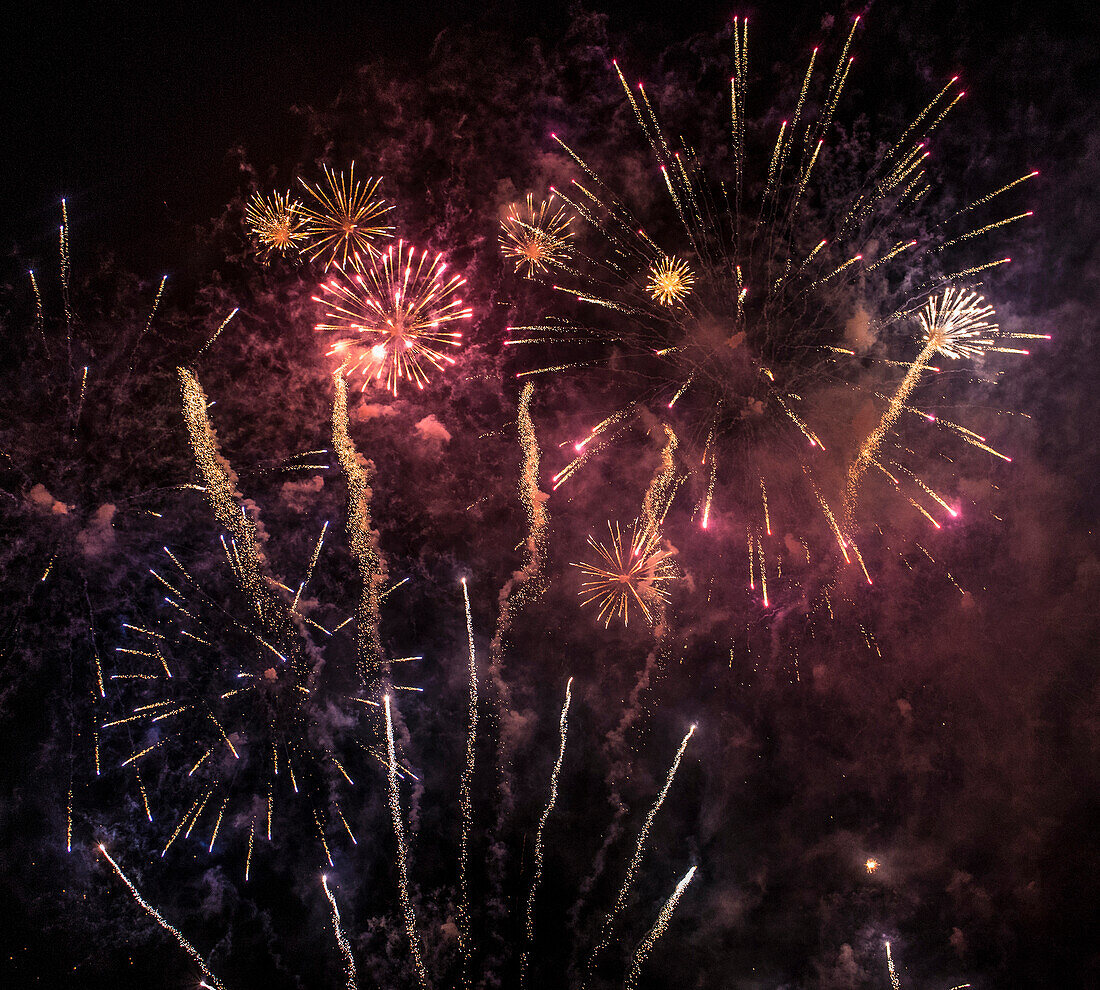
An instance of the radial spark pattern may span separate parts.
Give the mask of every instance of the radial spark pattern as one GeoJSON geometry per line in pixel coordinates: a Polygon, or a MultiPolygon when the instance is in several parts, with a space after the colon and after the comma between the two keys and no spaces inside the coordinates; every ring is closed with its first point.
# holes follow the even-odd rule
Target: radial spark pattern
{"type": "Polygon", "coordinates": [[[454,322],[471,319],[472,311],[458,294],[466,279],[449,273],[441,254],[431,255],[401,241],[390,247],[370,266],[356,262],[335,272],[323,282],[314,300],[325,307],[325,319],[315,329],[340,334],[329,353],[340,358],[348,375],[360,372],[366,379],[364,386],[374,381],[397,396],[399,382],[406,381],[422,389],[427,384],[430,369],[442,370],[456,361],[444,350],[461,346],[462,334],[445,328],[454,322]]]}

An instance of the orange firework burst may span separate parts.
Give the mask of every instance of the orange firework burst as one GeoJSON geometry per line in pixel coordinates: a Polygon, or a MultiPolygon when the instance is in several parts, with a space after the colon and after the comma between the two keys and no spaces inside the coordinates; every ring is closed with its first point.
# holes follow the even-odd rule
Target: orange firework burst
{"type": "Polygon", "coordinates": [[[312,297],[327,307],[327,322],[316,325],[318,331],[335,331],[343,335],[328,353],[340,356],[349,375],[358,370],[370,381],[381,382],[395,396],[400,379],[407,379],[423,389],[428,380],[426,365],[441,369],[456,362],[439,348],[461,346],[462,333],[443,329],[444,325],[471,317],[472,311],[457,294],[466,281],[458,275],[448,275],[441,254],[430,255],[402,241],[387,249],[372,265],[365,266],[357,259],[320,285],[324,297],[312,297]]]}
{"type": "Polygon", "coordinates": [[[254,194],[247,204],[245,218],[249,232],[257,244],[257,253],[266,265],[273,255],[297,254],[307,237],[305,212],[300,201],[291,199],[289,191],[283,194],[276,192],[268,199],[258,192],[254,194]]]}
{"type": "Polygon", "coordinates": [[[500,245],[503,255],[515,262],[515,271],[529,277],[544,272],[551,267],[563,265],[569,253],[572,234],[570,226],[572,217],[567,214],[564,207],[553,210],[554,195],[535,208],[532,195],[528,193],[525,205],[511,204],[506,215],[501,221],[500,245]]]}
{"type": "Polygon", "coordinates": [[[392,237],[393,227],[382,223],[382,217],[392,209],[378,194],[381,178],[370,178],[365,182],[356,182],[353,162],[347,176],[324,165],[325,183],[311,186],[302,178],[301,183],[312,199],[312,205],[303,207],[310,242],[306,252],[311,261],[324,256],[326,268],[335,263],[342,267],[363,256],[371,257],[377,254],[376,240],[392,237]]]}
{"type": "Polygon", "coordinates": [[[691,291],[694,281],[694,277],[687,263],[674,257],[663,256],[650,265],[647,288],[653,299],[666,306],[671,306],[685,298],[691,291]]]}
{"type": "Polygon", "coordinates": [[[671,560],[671,553],[661,548],[659,532],[636,523],[625,533],[616,524],[608,523],[610,539],[606,546],[590,536],[587,542],[600,558],[597,563],[574,563],[588,578],[582,585],[583,605],[597,603],[599,608],[598,618],[608,626],[613,618],[620,618],[628,626],[631,606],[639,610],[647,622],[653,623],[655,610],[670,601],[666,586],[675,576],[675,568],[671,560]]]}

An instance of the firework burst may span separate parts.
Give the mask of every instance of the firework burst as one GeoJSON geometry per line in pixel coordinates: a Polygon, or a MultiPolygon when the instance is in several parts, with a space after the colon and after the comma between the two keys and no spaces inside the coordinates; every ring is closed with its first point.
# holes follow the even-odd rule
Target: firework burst
{"type": "Polygon", "coordinates": [[[571,226],[572,218],[563,205],[556,208],[554,195],[535,207],[532,194],[528,194],[525,204],[512,203],[501,223],[500,243],[502,254],[514,263],[516,273],[521,273],[528,277],[546,273],[549,269],[564,267],[570,255],[572,234],[571,226]]]}
{"type": "Polygon", "coordinates": [[[307,241],[307,221],[301,201],[291,199],[289,191],[285,193],[274,192],[269,198],[258,192],[252,196],[247,205],[245,215],[246,226],[256,245],[257,254],[266,265],[273,256],[296,256],[307,241]]]}
{"type": "Polygon", "coordinates": [[[356,261],[332,274],[320,286],[321,295],[312,298],[324,306],[327,322],[316,325],[317,330],[341,335],[328,353],[341,358],[346,374],[362,373],[365,387],[372,382],[380,384],[396,396],[400,381],[411,382],[421,389],[427,385],[429,368],[441,370],[456,361],[442,349],[461,347],[462,334],[445,328],[454,322],[471,319],[472,311],[457,294],[465,284],[465,278],[449,273],[441,255],[420,251],[402,240],[390,247],[369,266],[356,261]]]}
{"type": "Polygon", "coordinates": [[[378,195],[381,178],[370,178],[364,182],[356,180],[353,162],[347,174],[324,165],[324,182],[312,185],[300,178],[301,184],[309,196],[309,202],[301,208],[305,219],[308,242],[305,253],[310,260],[323,259],[326,269],[333,265],[345,266],[360,259],[373,257],[377,252],[377,241],[391,237],[394,229],[382,220],[393,207],[378,195]]]}
{"type": "MultiPolygon", "coordinates": [[[[616,63],[615,72],[655,160],[654,184],[664,191],[665,214],[646,224],[612,191],[612,183],[555,133],[553,139],[582,173],[557,198],[585,222],[584,233],[594,247],[555,275],[554,289],[576,301],[575,309],[514,330],[510,344],[559,347],[569,355],[520,375],[562,374],[577,368],[611,366],[622,404],[575,443],[576,458],[554,476],[556,488],[597,452],[621,437],[647,410],[677,431],[700,526],[713,529],[716,517],[738,517],[748,524],[751,585],[766,584],[767,569],[790,576],[812,555],[855,565],[869,584],[872,579],[858,543],[869,527],[851,511],[853,486],[835,485],[852,470],[861,478],[884,440],[902,469],[891,489],[938,527],[934,514],[949,503],[930,486],[904,437],[892,431],[903,412],[937,432],[936,444],[965,445],[1002,457],[976,431],[907,404],[933,354],[978,361],[991,352],[1026,354],[1002,343],[1006,337],[1042,336],[1001,332],[983,300],[964,286],[1010,259],[997,257],[952,271],[941,252],[1030,215],[1025,213],[960,231],[953,228],[1036,173],[1008,183],[936,225],[916,219],[933,186],[925,168],[929,137],[963,96],[953,79],[924,107],[892,148],[872,165],[850,200],[841,202],[818,182],[838,105],[850,72],[855,19],[831,76],[819,83],[814,50],[796,105],[766,150],[767,171],[754,182],[746,177],[750,141],[746,115],[748,23],[735,23],[729,126],[731,154],[713,156],[725,173],[716,182],[703,154],[687,144],[675,151],[643,85],[629,86],[616,63]],[[862,404],[885,402],[884,427],[863,454],[852,430],[862,404]],[[889,350],[918,321],[927,342],[917,362],[898,360],[889,350]],[[865,332],[855,347],[848,329],[862,315],[865,332]],[[913,296],[890,300],[897,284],[918,286],[913,296]],[[905,369],[906,379],[895,392],[889,379],[896,367],[905,369]],[[923,237],[910,236],[915,222],[929,232],[923,237]],[[780,518],[791,538],[772,529],[780,518]]],[[[600,584],[610,579],[628,589],[636,533],[620,547],[614,537],[592,572],[595,600],[615,615],[623,600],[600,584]]]]}
{"type": "Polygon", "coordinates": [[[583,605],[596,604],[599,618],[607,627],[615,617],[628,626],[632,607],[652,624],[658,607],[669,602],[667,586],[677,576],[670,552],[662,548],[659,534],[637,521],[624,532],[618,523],[607,522],[610,536],[606,544],[588,536],[588,544],[596,556],[595,562],[574,563],[587,578],[582,584],[583,605]]]}

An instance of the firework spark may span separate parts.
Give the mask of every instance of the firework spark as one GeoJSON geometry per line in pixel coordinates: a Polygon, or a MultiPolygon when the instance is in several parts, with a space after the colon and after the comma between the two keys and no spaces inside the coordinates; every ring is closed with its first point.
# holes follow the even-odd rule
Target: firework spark
{"type": "Polygon", "coordinates": [[[608,522],[610,539],[602,544],[589,535],[588,543],[597,556],[597,561],[575,563],[587,579],[582,584],[583,605],[596,604],[598,611],[598,620],[609,626],[612,619],[620,619],[628,626],[632,607],[641,613],[646,622],[653,624],[657,608],[670,600],[667,586],[676,575],[670,552],[662,548],[660,534],[638,522],[624,532],[618,522],[608,522]]]}
{"type": "Polygon", "coordinates": [[[378,195],[381,178],[371,178],[364,182],[356,180],[353,162],[347,175],[324,165],[324,183],[311,185],[303,179],[299,179],[311,200],[300,208],[304,217],[308,246],[303,250],[310,260],[324,259],[326,269],[335,264],[342,267],[377,254],[376,242],[392,236],[393,228],[381,221],[393,207],[378,195]]]}
{"type": "Polygon", "coordinates": [[[695,279],[686,261],[672,257],[661,257],[650,265],[646,287],[653,299],[665,306],[672,306],[687,297],[691,291],[695,279]]]}
{"type": "Polygon", "coordinates": [[[428,382],[428,366],[440,370],[456,361],[441,349],[461,347],[462,334],[443,328],[456,321],[471,319],[472,311],[457,294],[466,281],[458,275],[448,275],[441,253],[433,256],[401,241],[368,265],[356,259],[326,279],[320,287],[323,297],[312,297],[326,308],[325,317],[329,322],[316,325],[320,332],[335,332],[341,335],[328,354],[340,357],[347,374],[361,372],[367,383],[380,383],[396,397],[399,381],[409,381],[422,390],[428,382]]]}
{"type": "Polygon", "coordinates": [[[275,256],[296,256],[308,239],[306,214],[300,201],[292,199],[288,190],[284,193],[275,192],[268,198],[258,191],[250,199],[245,210],[245,224],[256,245],[257,254],[266,265],[275,256]]]}
{"type": "Polygon", "coordinates": [[[512,203],[501,223],[500,247],[503,255],[514,263],[516,272],[528,277],[545,273],[550,269],[564,267],[570,255],[571,226],[572,218],[562,206],[555,209],[555,199],[553,195],[535,207],[532,194],[528,194],[525,204],[512,203]]]}

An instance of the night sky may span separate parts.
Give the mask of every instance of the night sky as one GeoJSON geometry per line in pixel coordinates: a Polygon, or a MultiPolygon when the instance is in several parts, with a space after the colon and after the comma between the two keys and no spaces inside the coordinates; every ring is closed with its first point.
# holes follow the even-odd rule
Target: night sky
{"type": "MultiPolygon", "coordinates": [[[[888,988],[887,940],[902,988],[1099,986],[1100,746],[1098,489],[1100,28],[1091,3],[778,5],[280,5],[181,11],[122,6],[24,5],[0,39],[7,207],[0,213],[0,792],[0,983],[8,986],[195,988],[201,969],[137,904],[97,851],[100,842],[228,988],[340,987],[347,981],[319,874],[327,873],[363,988],[418,985],[402,914],[379,715],[353,713],[362,624],[327,633],[356,612],[362,580],[345,531],[348,486],[331,441],[335,362],[315,327],[320,263],[258,262],[243,221],[248,197],[321,179],[323,164],[380,176],[398,235],[444,256],[466,279],[464,345],[424,389],[350,391],[350,439],[371,464],[370,515],[385,573],[379,626],[385,656],[424,658],[392,666],[396,691],[398,756],[416,777],[401,784],[411,894],[431,986],[461,983],[457,882],[469,664],[461,579],[469,585],[480,692],[469,872],[473,986],[516,988],[538,823],[547,802],[567,679],[573,679],[566,755],[548,828],[528,986],[578,986],[643,824],[689,726],[697,726],[648,838],[637,880],[587,986],[622,986],[631,957],[687,869],[698,869],[642,970],[641,988],[888,988]],[[855,15],[854,61],[801,222],[812,246],[878,156],[954,74],[967,95],[935,131],[927,167],[934,189],[904,236],[929,239],[963,205],[1036,168],[1041,174],[992,204],[972,226],[1031,210],[1035,215],[960,246],[957,267],[1012,256],[979,279],[1003,326],[1038,334],[1028,357],[996,355],[921,397],[1011,455],[1011,464],[902,419],[900,444],[962,513],[937,530],[879,483],[867,492],[862,535],[873,587],[839,562],[820,511],[797,496],[803,465],[766,430],[737,432],[729,463],[766,465],[778,560],[814,551],[805,570],[776,575],[768,608],[747,585],[746,508],[724,470],[708,531],[699,528],[706,479],[693,469],[669,509],[662,535],[677,572],[661,622],[604,625],[578,603],[587,536],[636,517],[659,459],[664,420],[683,430],[678,471],[693,460],[690,399],[667,421],[649,408],[559,490],[550,486],[578,438],[630,396],[637,373],[621,348],[599,367],[536,377],[531,409],[550,524],[540,576],[524,571],[527,518],[520,496],[519,373],[559,359],[503,346],[511,328],[584,313],[572,297],[516,275],[497,244],[508,204],[585,177],[549,135],[561,134],[658,237],[680,230],[611,60],[646,87],[670,139],[691,145],[711,173],[725,175],[734,15],[751,22],[748,173],[758,182],[816,44],[827,80],[855,15]],[[226,670],[275,662],[261,655],[187,436],[177,368],[201,382],[222,459],[258,536],[262,569],[294,591],[329,523],[294,632],[315,693],[283,754],[300,760],[301,795],[265,769],[266,709],[245,700],[227,731],[242,758],[219,753],[189,778],[210,723],[193,712],[222,705],[226,670]],[[200,621],[212,641],[166,647],[173,683],[114,678],[151,660],[139,629],[176,630],[200,621]],[[195,702],[173,735],[148,723],[102,726],[175,691],[195,702]],[[163,856],[164,847],[220,767],[229,783],[163,856]],[[181,575],[166,547],[191,577],[185,622],[155,575],[181,575]],[[57,240],[62,196],[69,212],[70,292],[63,294],[57,240]],[[271,842],[260,827],[245,883],[249,831],[265,817],[269,785],[279,794],[271,842]],[[136,776],[123,759],[161,739],[136,776]],[[334,865],[328,866],[312,813],[320,807],[334,865]]],[[[939,271],[933,258],[879,282],[836,279],[812,318],[862,348],[852,367],[866,393],[886,394],[902,375],[875,359],[902,339],[859,335],[939,271]]],[[[826,424],[838,463],[850,461],[884,404],[806,374],[799,402],[826,424]]],[[[830,499],[843,495],[843,474],[821,471],[830,499]]]]}

